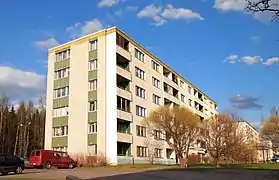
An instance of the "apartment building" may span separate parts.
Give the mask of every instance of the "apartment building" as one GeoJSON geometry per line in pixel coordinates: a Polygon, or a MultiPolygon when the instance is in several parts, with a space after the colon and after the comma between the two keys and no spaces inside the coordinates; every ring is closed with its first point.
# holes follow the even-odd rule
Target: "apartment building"
{"type": "MultiPolygon", "coordinates": [[[[217,113],[217,104],[209,97],[192,84],[177,73],[167,65],[153,55],[118,28],[112,27],[74,40],[48,50],[47,106],[45,140],[45,148],[66,151],[73,154],[80,153],[91,155],[105,154],[112,164],[127,163],[132,159],[136,163],[143,163],[147,161],[148,149],[144,142],[148,135],[146,128],[141,125],[142,119],[146,117],[151,110],[160,106],[167,105],[173,106],[178,105],[183,105],[188,107],[199,116],[201,120],[217,113]]],[[[162,146],[156,148],[156,160],[166,163],[175,163],[175,154],[164,141],[162,146]]],[[[202,143],[198,142],[193,148],[197,154],[202,143]]],[[[155,140],[162,141],[159,137],[155,140]]]]}

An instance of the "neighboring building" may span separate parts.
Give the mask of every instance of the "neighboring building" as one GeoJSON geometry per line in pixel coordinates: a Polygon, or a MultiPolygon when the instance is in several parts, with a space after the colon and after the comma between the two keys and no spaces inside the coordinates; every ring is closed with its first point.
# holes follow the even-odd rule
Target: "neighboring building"
{"type": "Polygon", "coordinates": [[[258,161],[266,161],[271,159],[273,155],[272,145],[271,141],[262,140],[259,133],[256,129],[256,128],[252,126],[249,122],[245,121],[242,121],[238,122],[241,131],[242,130],[246,135],[246,139],[249,140],[256,142],[256,144],[255,145],[258,151],[258,161]]]}
{"type": "MultiPolygon", "coordinates": [[[[144,141],[147,137],[146,128],[141,126],[141,120],[153,109],[163,105],[183,105],[188,107],[203,119],[217,113],[217,104],[196,87],[173,70],[120,30],[115,27],[99,31],[53,48],[48,51],[47,102],[45,136],[45,148],[66,151],[73,154],[78,153],[93,155],[104,153],[113,164],[120,163],[128,163],[132,156],[135,163],[146,162],[147,150],[144,141]]],[[[156,149],[156,157],[163,162],[172,164],[175,160],[175,153],[165,144],[161,147],[156,149]]]]}

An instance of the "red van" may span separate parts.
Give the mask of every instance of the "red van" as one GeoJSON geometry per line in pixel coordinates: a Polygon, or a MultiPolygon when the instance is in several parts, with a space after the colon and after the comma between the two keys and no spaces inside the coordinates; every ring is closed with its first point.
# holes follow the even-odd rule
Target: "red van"
{"type": "Polygon", "coordinates": [[[71,169],[75,167],[76,166],[76,162],[71,158],[69,156],[66,152],[49,150],[33,150],[30,155],[30,161],[29,159],[30,166],[32,166],[36,168],[43,167],[49,169],[53,166],[60,167],[67,167],[71,169]]]}

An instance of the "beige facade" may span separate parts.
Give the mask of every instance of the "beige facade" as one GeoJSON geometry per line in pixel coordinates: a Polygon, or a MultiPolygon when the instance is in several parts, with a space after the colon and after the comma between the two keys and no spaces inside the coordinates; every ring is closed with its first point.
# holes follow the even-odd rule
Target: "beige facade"
{"type": "MultiPolygon", "coordinates": [[[[47,113],[45,137],[45,148],[63,150],[73,154],[103,154],[107,156],[112,164],[125,163],[146,163],[148,154],[146,139],[150,138],[146,130],[141,124],[142,119],[153,109],[165,105],[182,105],[188,107],[203,119],[217,113],[217,104],[196,87],[157,58],[120,30],[114,27],[97,32],[53,48],[49,50],[47,92],[47,113]]],[[[163,140],[154,140],[161,142],[156,144],[156,161],[163,163],[175,163],[175,154],[163,140]]],[[[196,153],[202,149],[199,143],[191,148],[191,153],[196,153]]]]}

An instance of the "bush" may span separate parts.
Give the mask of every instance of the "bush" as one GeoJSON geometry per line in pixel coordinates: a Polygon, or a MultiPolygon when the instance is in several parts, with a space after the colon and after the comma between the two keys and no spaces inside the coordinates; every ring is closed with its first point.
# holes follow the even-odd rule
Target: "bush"
{"type": "Polygon", "coordinates": [[[71,156],[77,163],[77,167],[83,167],[85,166],[90,167],[103,166],[107,166],[109,163],[109,161],[107,157],[102,153],[96,156],[89,156],[86,154],[80,153],[76,153],[78,154],[72,154],[71,156]]]}

